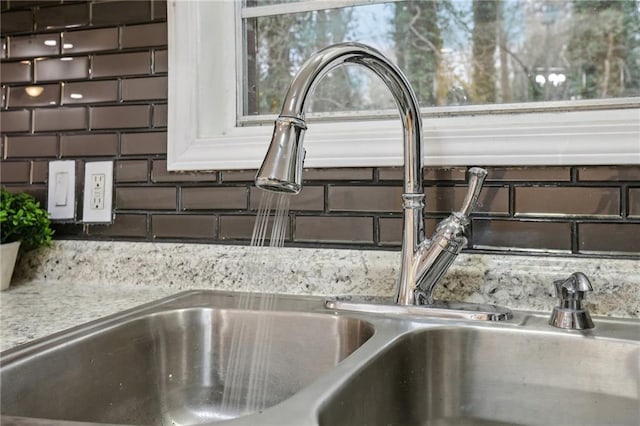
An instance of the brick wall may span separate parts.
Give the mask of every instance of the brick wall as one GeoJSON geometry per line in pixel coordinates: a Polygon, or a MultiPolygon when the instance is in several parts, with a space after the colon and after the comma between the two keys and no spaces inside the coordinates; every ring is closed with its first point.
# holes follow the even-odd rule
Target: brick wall
{"type": "MultiPolygon", "coordinates": [[[[252,183],[256,171],[220,171],[204,173],[169,173],[166,168],[167,65],[166,3],[161,1],[75,2],[49,1],[1,1],[2,59],[1,67],[2,99],[1,123],[2,143],[1,184],[13,191],[29,191],[45,204],[48,161],[56,159],[76,159],[78,205],[81,210],[84,161],[115,160],[115,223],[108,225],[56,224],[57,238],[180,241],[246,244],[250,237],[260,196],[252,183]],[[24,90],[31,85],[43,88],[39,96],[32,97],[24,90]]],[[[470,232],[470,249],[499,251],[515,249],[527,252],[551,251],[579,254],[594,252],[614,256],[640,255],[640,166],[610,166],[579,167],[491,167],[480,201],[483,206],[474,214],[470,232]]],[[[402,172],[397,168],[307,169],[303,193],[292,199],[287,240],[290,245],[398,249],[403,225],[401,212],[402,172]]],[[[465,192],[465,167],[425,169],[426,221],[428,231],[451,210],[459,207],[465,192]]]]}

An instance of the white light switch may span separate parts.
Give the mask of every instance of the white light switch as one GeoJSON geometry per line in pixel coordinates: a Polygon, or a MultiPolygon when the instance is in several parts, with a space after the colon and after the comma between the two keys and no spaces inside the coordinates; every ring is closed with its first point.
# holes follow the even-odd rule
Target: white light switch
{"type": "Polygon", "coordinates": [[[47,209],[52,220],[74,219],[75,215],[75,161],[53,161],[49,163],[48,186],[48,198],[47,209]]]}
{"type": "Polygon", "coordinates": [[[86,162],[85,167],[84,194],[83,211],[83,222],[96,223],[111,223],[113,219],[112,210],[113,178],[113,161],[102,161],[100,162],[86,162]]]}
{"type": "Polygon", "coordinates": [[[55,178],[54,192],[55,207],[62,207],[67,205],[69,174],[66,172],[57,172],[55,178]]]}

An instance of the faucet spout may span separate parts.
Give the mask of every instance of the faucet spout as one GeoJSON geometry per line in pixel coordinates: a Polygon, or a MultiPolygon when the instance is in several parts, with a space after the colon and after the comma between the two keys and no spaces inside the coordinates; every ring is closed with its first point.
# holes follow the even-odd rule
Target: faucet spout
{"type": "MultiPolygon", "coordinates": [[[[364,66],[379,76],[392,93],[400,113],[404,131],[405,193],[422,193],[422,126],[417,99],[407,79],[397,66],[376,50],[366,45],[358,43],[342,43],[330,46],[317,52],[303,64],[291,83],[285,96],[280,114],[276,122],[269,150],[258,173],[256,181],[257,186],[265,188],[276,182],[288,182],[299,192],[301,184],[301,165],[304,154],[302,146],[304,134],[306,129],[305,114],[308,101],[316,86],[329,72],[344,64],[356,64],[364,66]]],[[[269,188],[279,190],[286,190],[281,188],[269,188]]]]}
{"type": "Polygon", "coordinates": [[[422,179],[423,156],[422,149],[422,125],[418,101],[407,79],[399,68],[378,51],[366,45],[357,43],[342,43],[330,46],[317,52],[303,64],[290,85],[285,97],[280,114],[275,124],[272,138],[268,151],[256,177],[256,185],[264,189],[294,193],[298,193],[302,186],[302,163],[304,159],[303,137],[306,129],[305,114],[307,102],[317,84],[331,71],[344,64],[358,64],[374,72],[385,84],[391,92],[398,108],[403,128],[404,152],[404,223],[402,253],[403,261],[396,299],[398,303],[409,305],[414,303],[414,288],[417,283],[411,267],[412,259],[424,238],[423,214],[424,198],[422,179]]]}
{"type": "Polygon", "coordinates": [[[273,135],[268,151],[256,177],[256,185],[264,189],[283,192],[298,193],[302,187],[302,165],[305,154],[303,139],[306,128],[305,115],[308,100],[314,89],[323,77],[336,68],[344,64],[357,64],[369,69],[380,78],[391,92],[398,108],[403,128],[404,168],[404,184],[403,201],[404,221],[402,247],[402,262],[395,303],[402,305],[415,305],[417,296],[426,295],[430,301],[431,288],[444,273],[462,247],[460,229],[451,230],[455,222],[462,226],[466,225],[467,210],[473,209],[479,188],[466,202],[462,212],[456,212],[449,221],[439,228],[442,235],[430,241],[425,240],[423,212],[424,208],[424,197],[422,177],[423,161],[422,123],[417,98],[407,79],[399,68],[377,50],[359,43],[343,43],[330,46],[317,52],[303,64],[288,88],[280,114],[275,123],[273,135]],[[451,231],[455,234],[455,238],[450,236],[451,231]],[[435,249],[441,246],[442,250],[435,249]]]}

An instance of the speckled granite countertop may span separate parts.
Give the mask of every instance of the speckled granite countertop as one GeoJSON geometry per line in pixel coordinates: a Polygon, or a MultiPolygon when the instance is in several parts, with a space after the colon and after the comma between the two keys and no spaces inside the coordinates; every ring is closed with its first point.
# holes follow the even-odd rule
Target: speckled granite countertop
{"type": "MultiPolygon", "coordinates": [[[[30,253],[19,263],[10,290],[0,293],[0,350],[5,350],[28,341],[188,289],[211,289],[241,291],[260,291],[291,294],[324,295],[358,295],[389,296],[394,294],[399,258],[398,252],[287,248],[275,249],[217,245],[74,241],[56,241],[52,247],[30,253]]],[[[571,272],[582,271],[589,276],[594,287],[587,304],[593,315],[640,318],[640,259],[625,260],[558,257],[461,254],[436,290],[436,299],[496,304],[524,310],[550,311],[556,302],[553,291],[553,280],[566,278],[571,272]]]]}
{"type": "Polygon", "coordinates": [[[10,290],[0,293],[0,319],[1,331],[0,350],[4,350],[54,333],[176,293],[175,289],[158,286],[135,286],[71,282],[61,282],[32,281],[13,286],[10,290]]]}

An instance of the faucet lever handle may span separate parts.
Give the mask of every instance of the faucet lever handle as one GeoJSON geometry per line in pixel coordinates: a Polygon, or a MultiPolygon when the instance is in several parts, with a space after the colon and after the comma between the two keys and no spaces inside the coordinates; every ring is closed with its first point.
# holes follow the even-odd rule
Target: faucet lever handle
{"type": "Polygon", "coordinates": [[[468,186],[468,190],[459,213],[466,217],[474,210],[485,179],[487,175],[487,171],[485,169],[478,167],[471,167],[468,172],[469,179],[468,186]]]}

